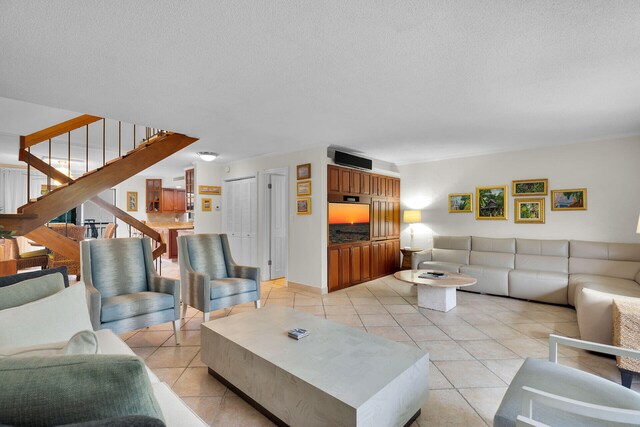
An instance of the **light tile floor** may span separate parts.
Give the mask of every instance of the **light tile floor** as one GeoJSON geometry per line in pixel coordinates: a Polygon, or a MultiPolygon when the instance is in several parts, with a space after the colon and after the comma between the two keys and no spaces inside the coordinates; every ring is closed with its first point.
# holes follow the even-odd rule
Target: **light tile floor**
{"type": "MultiPolygon", "coordinates": [[[[464,292],[457,293],[458,306],[446,314],[418,307],[414,287],[388,276],[324,296],[289,289],[283,279],[263,283],[261,289],[262,305],[283,305],[429,351],[431,360],[429,382],[430,394],[420,417],[412,426],[490,425],[507,386],[526,357],[547,358],[547,334],[552,333],[574,337],[578,335],[575,311],[569,308],[464,292]]],[[[254,426],[273,425],[268,420],[207,373],[207,368],[200,360],[200,325],[203,314],[191,307],[181,329],[182,346],[176,347],[170,323],[120,335],[136,353],[145,359],[149,367],[211,426],[254,426]]],[[[561,349],[561,363],[620,382],[615,360],[598,356],[579,350],[561,349]]],[[[254,309],[252,302],[212,313],[211,320],[254,309]]],[[[163,275],[178,278],[177,264],[163,262],[163,275]]],[[[633,389],[640,391],[637,377],[633,389]]]]}

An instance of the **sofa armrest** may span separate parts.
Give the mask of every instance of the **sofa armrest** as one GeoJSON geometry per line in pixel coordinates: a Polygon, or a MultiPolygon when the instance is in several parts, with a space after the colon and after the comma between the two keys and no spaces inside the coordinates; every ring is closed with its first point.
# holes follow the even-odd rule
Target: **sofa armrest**
{"type": "Polygon", "coordinates": [[[210,304],[210,276],[207,274],[191,271],[187,271],[186,278],[187,278],[186,289],[186,293],[187,303],[197,309],[205,312],[209,312],[210,304]]]}
{"type": "Polygon", "coordinates": [[[257,267],[243,266],[232,264],[231,269],[230,276],[233,277],[253,280],[256,282],[257,288],[258,298],[260,298],[260,269],[257,267]]]}
{"type": "MultiPolygon", "coordinates": [[[[86,291],[87,301],[91,323],[94,330],[99,330],[101,323],[100,319],[101,309],[101,295],[99,291],[94,287],[88,283],[84,283],[86,291]]],[[[81,283],[77,285],[83,285],[81,283]]]]}
{"type": "Polygon", "coordinates": [[[640,271],[636,274],[635,279],[635,280],[640,286],[640,271]]]}
{"type": "Polygon", "coordinates": [[[549,361],[557,364],[558,356],[558,345],[562,345],[586,350],[613,355],[632,358],[636,359],[640,359],[640,351],[628,349],[620,347],[603,344],[571,338],[550,334],[549,337],[549,361]]]}
{"type": "Polygon", "coordinates": [[[412,253],[411,263],[412,267],[413,270],[417,270],[418,268],[419,263],[426,261],[432,261],[432,251],[431,249],[427,249],[419,252],[416,252],[412,253]]]}
{"type": "Polygon", "coordinates": [[[157,276],[152,276],[149,285],[150,290],[154,292],[168,294],[174,296],[175,320],[179,319],[180,315],[180,280],[156,275],[157,276]]]}

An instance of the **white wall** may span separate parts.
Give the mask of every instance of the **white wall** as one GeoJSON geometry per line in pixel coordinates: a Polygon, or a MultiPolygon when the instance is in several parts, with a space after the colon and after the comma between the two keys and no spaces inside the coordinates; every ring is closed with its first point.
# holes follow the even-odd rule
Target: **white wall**
{"type": "Polygon", "coordinates": [[[215,195],[202,195],[198,194],[198,185],[213,186],[222,186],[223,166],[215,163],[199,160],[194,163],[194,191],[195,195],[194,204],[194,229],[195,233],[219,233],[222,231],[221,226],[221,210],[216,210],[216,206],[221,206],[222,197],[215,195]],[[202,204],[201,202],[203,198],[212,198],[212,211],[202,211],[202,204]]]}
{"type": "MultiPolygon", "coordinates": [[[[600,241],[640,243],[640,235],[635,233],[640,209],[640,193],[637,186],[640,181],[640,136],[605,142],[593,142],[515,152],[400,166],[402,209],[422,209],[423,223],[415,226],[415,247],[432,248],[432,235],[463,235],[552,239],[576,239],[600,241]],[[556,189],[587,188],[587,211],[550,211],[550,193],[545,200],[546,224],[514,224],[514,199],[511,195],[511,180],[549,178],[549,190],[556,189]],[[476,199],[475,186],[508,185],[508,221],[475,220],[476,199]],[[474,193],[474,213],[448,213],[447,206],[448,193],[474,193]]],[[[408,226],[403,225],[402,246],[410,244],[408,226]]]]}
{"type": "MultiPolygon", "coordinates": [[[[263,223],[264,201],[261,191],[264,187],[263,172],[268,169],[287,168],[289,181],[288,258],[288,272],[287,279],[292,282],[317,288],[326,291],[327,287],[327,192],[326,183],[327,147],[322,147],[293,153],[254,158],[229,164],[229,172],[225,172],[224,166],[202,162],[196,163],[196,185],[221,185],[224,180],[258,175],[258,253],[261,266],[263,262],[264,225],[263,223]],[[312,213],[308,215],[296,215],[296,164],[312,163],[312,213]]],[[[221,212],[200,213],[200,202],[198,199],[194,225],[196,233],[221,231],[221,212]]],[[[216,196],[206,196],[213,198],[214,207],[223,198],[216,196]]]]}

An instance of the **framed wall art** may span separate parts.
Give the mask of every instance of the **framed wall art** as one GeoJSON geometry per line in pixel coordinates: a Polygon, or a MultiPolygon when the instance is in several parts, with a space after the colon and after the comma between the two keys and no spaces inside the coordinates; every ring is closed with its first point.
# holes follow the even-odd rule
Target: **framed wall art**
{"type": "Polygon", "coordinates": [[[506,220],[508,216],[507,197],[507,185],[502,186],[488,186],[476,187],[476,201],[477,205],[476,212],[476,219],[481,220],[506,220]]]}
{"type": "Polygon", "coordinates": [[[473,212],[473,197],[472,193],[457,193],[453,194],[448,194],[448,213],[469,213],[473,212]]]}
{"type": "Polygon", "coordinates": [[[297,200],[296,207],[297,213],[298,215],[311,214],[311,198],[300,198],[298,199],[297,200]]]}
{"type": "Polygon", "coordinates": [[[587,209],[587,188],[580,188],[578,189],[551,190],[551,210],[556,211],[585,210],[587,209]]]}
{"type": "Polygon", "coordinates": [[[297,182],[297,196],[307,196],[311,195],[311,181],[309,180],[305,180],[307,181],[303,181],[297,182]]]}
{"type": "Polygon", "coordinates": [[[138,192],[127,192],[126,195],[126,201],[127,211],[131,212],[134,211],[138,211],[138,192]]]}
{"type": "Polygon", "coordinates": [[[518,223],[534,223],[543,224],[545,221],[545,198],[519,198],[514,200],[515,204],[514,208],[515,222],[518,223]]]}
{"type": "Polygon", "coordinates": [[[207,212],[212,211],[212,199],[210,198],[203,198],[202,197],[201,202],[202,211],[207,212]]]}
{"type": "Polygon", "coordinates": [[[312,164],[309,163],[305,164],[297,165],[296,173],[297,179],[297,180],[301,180],[310,179],[311,177],[311,165],[312,164]]]}
{"type": "Polygon", "coordinates": [[[548,179],[539,179],[517,180],[512,181],[512,196],[544,196],[548,194],[548,179]]]}
{"type": "Polygon", "coordinates": [[[221,195],[221,187],[219,186],[211,186],[199,185],[198,188],[198,193],[202,195],[221,195]]]}

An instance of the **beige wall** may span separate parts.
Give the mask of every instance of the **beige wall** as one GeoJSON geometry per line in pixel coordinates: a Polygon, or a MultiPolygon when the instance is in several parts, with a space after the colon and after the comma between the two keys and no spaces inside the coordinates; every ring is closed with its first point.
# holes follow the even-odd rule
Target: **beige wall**
{"type": "MultiPolygon", "coordinates": [[[[601,241],[640,243],[640,235],[635,233],[640,209],[640,194],[638,188],[640,181],[640,137],[608,141],[584,143],[532,150],[415,164],[400,167],[403,209],[423,209],[423,224],[416,225],[415,246],[429,248],[432,244],[432,235],[464,235],[553,239],[575,239],[601,241]],[[512,179],[549,178],[549,190],[587,187],[588,211],[550,211],[550,194],[546,198],[546,224],[514,224],[514,200],[510,195],[512,179]],[[476,207],[475,187],[486,185],[509,185],[508,221],[475,221],[475,213],[464,213],[448,214],[447,209],[447,197],[449,193],[470,192],[474,194],[474,212],[476,207]]],[[[409,227],[403,225],[402,246],[409,244],[409,227]]]]}

